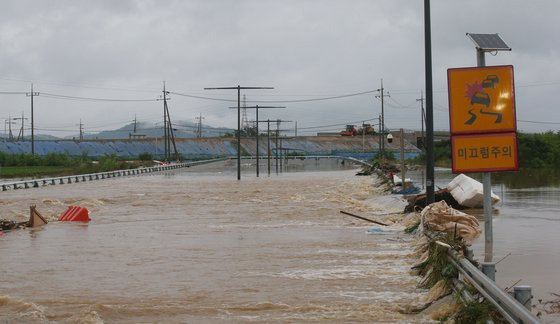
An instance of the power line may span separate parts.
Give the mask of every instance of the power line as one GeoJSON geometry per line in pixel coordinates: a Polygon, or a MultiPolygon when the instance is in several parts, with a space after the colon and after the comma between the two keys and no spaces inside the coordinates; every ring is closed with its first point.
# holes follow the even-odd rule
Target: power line
{"type": "Polygon", "coordinates": [[[541,121],[537,121],[525,120],[517,119],[517,121],[522,122],[538,124],[560,124],[560,122],[551,122],[541,121]]]}
{"type": "Polygon", "coordinates": [[[91,101],[114,102],[154,102],[159,100],[157,99],[126,99],[106,98],[84,97],[63,95],[50,93],[48,93],[42,92],[41,95],[48,98],[59,99],[73,100],[84,101],[91,101]]]}
{"type": "Polygon", "coordinates": [[[106,90],[113,90],[135,92],[144,92],[159,93],[161,90],[153,89],[141,89],[139,88],[135,89],[123,87],[108,87],[91,85],[87,85],[82,83],[78,84],[69,82],[57,81],[47,81],[27,80],[0,76],[0,80],[29,83],[41,84],[59,86],[79,88],[84,88],[106,90]]]}
{"type": "MultiPolygon", "coordinates": [[[[340,95],[324,97],[313,98],[305,99],[277,100],[248,100],[245,102],[270,103],[295,103],[308,102],[330,100],[339,99],[344,98],[363,95],[373,93],[378,91],[377,89],[375,90],[370,90],[359,92],[340,95]]],[[[236,100],[201,96],[169,91],[170,95],[171,94],[198,99],[207,100],[221,101],[228,102],[236,102],[236,100]]]]}
{"type": "Polygon", "coordinates": [[[323,125],[315,126],[303,127],[299,127],[298,130],[305,130],[321,128],[326,128],[338,126],[343,126],[351,124],[357,124],[362,122],[373,121],[378,119],[376,118],[372,119],[365,119],[367,120],[362,119],[358,121],[354,121],[343,123],[337,124],[323,125]]]}

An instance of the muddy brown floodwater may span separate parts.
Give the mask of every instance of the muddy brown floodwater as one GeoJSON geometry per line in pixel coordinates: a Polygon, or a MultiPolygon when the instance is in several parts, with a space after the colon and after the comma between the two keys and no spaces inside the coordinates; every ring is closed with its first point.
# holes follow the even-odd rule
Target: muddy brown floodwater
{"type": "Polygon", "coordinates": [[[340,209],[368,215],[400,211],[402,206],[390,203],[377,189],[375,177],[354,177],[355,170],[285,173],[279,176],[257,178],[248,175],[238,182],[231,173],[197,173],[191,168],[162,174],[128,177],[39,188],[1,192],[1,218],[26,219],[30,203],[52,222],[40,228],[13,231],[0,236],[0,323],[186,323],[249,322],[419,322],[418,318],[403,314],[399,311],[420,303],[424,292],[416,289],[417,279],[409,274],[409,267],[413,264],[411,238],[403,234],[400,225],[389,226],[383,234],[369,235],[370,224],[341,215],[340,209]],[[56,222],[57,215],[69,205],[79,205],[89,208],[92,220],[89,224],[56,222]]]}

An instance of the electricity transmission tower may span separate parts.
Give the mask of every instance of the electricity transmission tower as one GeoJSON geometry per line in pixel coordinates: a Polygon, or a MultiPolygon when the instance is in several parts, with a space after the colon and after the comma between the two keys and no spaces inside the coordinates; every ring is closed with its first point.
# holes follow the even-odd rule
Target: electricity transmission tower
{"type": "Polygon", "coordinates": [[[241,125],[243,130],[244,130],[247,132],[250,126],[248,121],[247,112],[246,99],[246,95],[243,95],[243,99],[242,116],[241,125]]]}
{"type": "Polygon", "coordinates": [[[83,124],[81,119],[80,118],[80,123],[78,124],[79,128],[79,139],[80,141],[83,140],[83,135],[84,133],[83,128],[84,124],[83,124]]]}

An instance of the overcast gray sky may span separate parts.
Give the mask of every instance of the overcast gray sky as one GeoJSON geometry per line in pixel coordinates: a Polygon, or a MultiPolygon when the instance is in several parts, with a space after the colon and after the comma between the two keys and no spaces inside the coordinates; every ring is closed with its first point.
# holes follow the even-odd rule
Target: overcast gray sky
{"type": "MultiPolygon", "coordinates": [[[[236,100],[235,91],[203,91],[204,87],[231,86],[272,86],[274,90],[244,91],[250,104],[319,98],[363,92],[380,88],[380,79],[391,96],[385,100],[385,124],[391,129],[420,129],[420,95],[424,87],[424,56],[423,1],[419,0],[157,0],[0,0],[0,92],[28,92],[32,81],[40,95],[35,100],[35,124],[38,132],[62,136],[77,133],[80,118],[87,132],[118,128],[137,117],[139,121],[154,123],[162,119],[162,101],[88,101],[57,97],[51,95],[104,99],[155,100],[160,96],[164,79],[169,91],[189,95],[236,100]]],[[[449,130],[446,69],[476,65],[475,49],[465,33],[499,33],[513,51],[487,55],[486,65],[514,64],[518,128],[523,131],[538,132],[560,129],[560,111],[557,106],[560,83],[560,44],[558,40],[560,1],[550,0],[529,1],[513,0],[484,1],[432,0],[432,40],[434,87],[434,126],[436,130],[449,130]]],[[[262,111],[260,118],[297,120],[300,134],[313,134],[318,131],[339,130],[342,126],[314,129],[310,127],[376,119],[382,109],[375,92],[362,95],[330,100],[284,103],[287,109],[262,111]]],[[[195,121],[195,117],[202,114],[209,125],[236,127],[236,112],[226,107],[236,103],[198,99],[171,94],[169,109],[173,120],[195,121]]],[[[30,99],[24,94],[0,95],[1,118],[30,116],[30,99]]],[[[254,111],[249,111],[249,119],[253,119],[254,111]]]]}

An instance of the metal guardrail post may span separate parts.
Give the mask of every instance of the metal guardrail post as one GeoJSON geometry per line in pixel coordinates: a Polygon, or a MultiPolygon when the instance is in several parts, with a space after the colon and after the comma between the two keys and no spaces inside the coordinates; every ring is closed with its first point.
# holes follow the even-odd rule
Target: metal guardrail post
{"type": "Polygon", "coordinates": [[[493,262],[481,262],[481,271],[489,278],[493,281],[495,281],[495,272],[496,274],[495,263],[493,262]]]}
{"type": "Polygon", "coordinates": [[[527,285],[521,285],[517,286],[514,286],[514,294],[513,292],[514,297],[519,303],[523,305],[530,311],[531,311],[532,305],[532,287],[527,285]]]}

